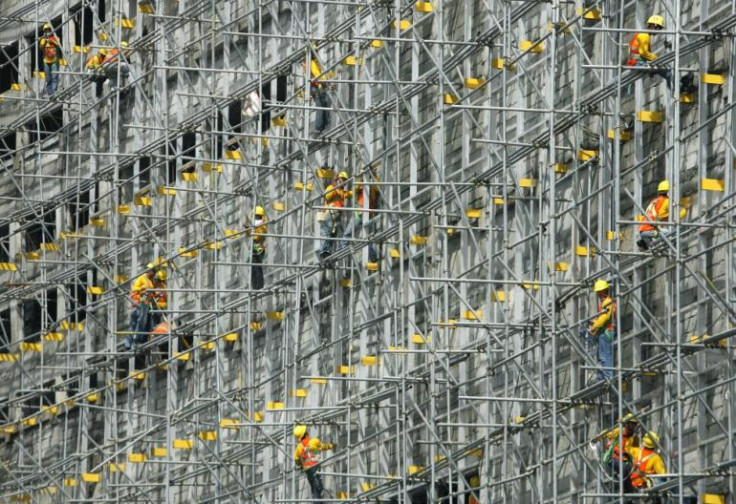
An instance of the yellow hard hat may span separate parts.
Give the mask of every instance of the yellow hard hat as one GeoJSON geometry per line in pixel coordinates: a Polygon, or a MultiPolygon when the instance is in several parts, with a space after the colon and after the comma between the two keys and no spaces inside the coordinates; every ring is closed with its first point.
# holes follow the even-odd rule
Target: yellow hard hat
{"type": "Polygon", "coordinates": [[[346,180],[349,178],[348,175],[349,174],[345,171],[340,171],[338,175],[338,178],[346,180]]]}
{"type": "Polygon", "coordinates": [[[668,192],[670,188],[668,180],[662,180],[658,185],[658,192],[668,192]]]}
{"type": "Polygon", "coordinates": [[[257,216],[264,216],[265,214],[265,209],[261,206],[256,206],[255,209],[254,214],[257,216]]]}
{"type": "Polygon", "coordinates": [[[121,43],[121,47],[128,47],[128,43],[126,41],[122,41],[121,43]]]}
{"type": "Polygon", "coordinates": [[[53,28],[51,23],[45,23],[43,26],[43,30],[52,30],[53,28]]]}
{"type": "Polygon", "coordinates": [[[609,286],[608,282],[602,279],[600,279],[595,282],[594,287],[594,291],[596,292],[600,292],[609,288],[609,286]]]}
{"type": "Polygon", "coordinates": [[[100,54],[104,56],[107,56],[108,54],[108,50],[104,48],[101,48],[99,51],[100,54]]]}
{"type": "Polygon", "coordinates": [[[621,423],[637,423],[638,425],[639,421],[638,418],[632,413],[628,412],[621,420],[621,423]]]}
{"type": "Polygon", "coordinates": [[[478,487],[480,484],[480,480],[479,476],[473,476],[469,479],[469,483],[471,487],[478,487]]]}
{"type": "Polygon", "coordinates": [[[319,439],[317,438],[311,438],[309,441],[308,445],[308,449],[311,451],[315,452],[319,451],[321,447],[321,443],[319,439]]]}
{"type": "Polygon", "coordinates": [[[307,431],[307,429],[306,425],[300,424],[301,425],[296,425],[293,430],[293,434],[296,439],[301,440],[301,439],[307,431]]]}
{"type": "Polygon", "coordinates": [[[156,274],[156,278],[159,280],[164,281],[166,280],[168,275],[166,270],[159,270],[156,274]]]}
{"type": "Polygon", "coordinates": [[[647,23],[648,24],[650,24],[664,28],[664,19],[662,16],[658,15],[653,15],[648,18],[647,23]]]}
{"type": "Polygon", "coordinates": [[[148,268],[149,270],[154,268],[154,264],[150,262],[146,265],[147,270],[148,268]]]}
{"type": "Polygon", "coordinates": [[[654,431],[650,431],[644,435],[642,441],[643,446],[654,450],[659,443],[659,436],[654,431]]]}

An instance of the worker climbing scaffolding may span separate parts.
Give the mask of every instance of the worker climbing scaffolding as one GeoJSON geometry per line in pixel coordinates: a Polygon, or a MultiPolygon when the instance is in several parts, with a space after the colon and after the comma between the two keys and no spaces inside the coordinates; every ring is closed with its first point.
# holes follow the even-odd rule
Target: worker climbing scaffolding
{"type": "MultiPolygon", "coordinates": [[[[655,53],[651,51],[652,39],[652,34],[647,32],[636,32],[629,42],[629,54],[627,62],[628,66],[648,67],[650,63],[655,61],[658,57],[655,53]]],[[[664,18],[659,15],[651,15],[647,21],[647,30],[656,32],[664,29],[664,18]]],[[[665,80],[669,89],[672,89],[672,72],[669,70],[658,70],[654,72],[665,80]]]]}
{"type": "MultiPolygon", "coordinates": [[[[365,227],[366,230],[376,222],[376,219],[370,210],[378,207],[379,191],[376,185],[370,185],[369,196],[366,201],[365,194],[367,185],[362,179],[355,184],[355,200],[352,206],[359,208],[352,215],[348,215],[344,235],[345,240],[340,243],[340,250],[348,247],[348,238],[356,238],[359,233],[361,228],[365,227]],[[363,209],[367,207],[369,211],[364,216],[363,209]]],[[[379,259],[375,244],[371,242],[368,247],[369,262],[375,262],[379,259]]],[[[347,191],[346,196],[352,196],[353,191],[347,191]]],[[[374,174],[374,179],[377,183],[378,179],[374,174]]]]}
{"type": "MultiPolygon", "coordinates": [[[[650,476],[666,474],[667,470],[662,457],[657,451],[657,447],[660,442],[659,436],[653,431],[649,431],[642,437],[642,447],[631,447],[630,452],[632,459],[632,470],[630,479],[633,489],[640,492],[649,488],[662,481],[656,481],[650,476]]],[[[649,504],[661,504],[662,500],[657,496],[652,496],[649,500],[649,504]]]]}
{"type": "Polygon", "coordinates": [[[334,237],[342,236],[343,218],[342,208],[344,208],[345,198],[351,194],[346,188],[346,184],[349,177],[347,171],[340,171],[336,179],[325,188],[325,204],[329,209],[322,211],[318,217],[320,221],[320,229],[323,242],[320,251],[320,259],[324,259],[332,254],[334,237]]]}
{"type": "Polygon", "coordinates": [[[323,443],[317,438],[310,438],[306,425],[296,425],[293,430],[293,435],[298,441],[293,457],[294,461],[297,466],[306,476],[311,489],[312,499],[318,500],[323,498],[324,487],[319,471],[317,453],[321,451],[333,450],[334,444],[323,443]]]}
{"type": "Polygon", "coordinates": [[[43,35],[38,43],[43,51],[43,66],[46,80],[45,95],[49,97],[57,91],[59,75],[60,60],[62,56],[61,44],[58,37],[53,32],[53,26],[49,23],[45,23],[43,27],[43,35]]]}
{"type": "MultiPolygon", "coordinates": [[[[639,226],[639,240],[636,242],[640,250],[648,250],[674,231],[674,229],[665,225],[659,223],[668,221],[670,217],[669,180],[663,180],[658,185],[658,196],[650,202],[645,211],[644,223],[639,226]]],[[[685,218],[687,211],[685,208],[681,208],[679,214],[681,219],[685,218]]]]}
{"type": "Polygon", "coordinates": [[[639,427],[639,419],[631,413],[627,413],[619,421],[617,426],[601,433],[592,440],[590,447],[597,457],[599,451],[596,443],[603,442],[603,450],[600,460],[601,464],[609,470],[615,484],[622,481],[625,494],[633,491],[631,477],[633,465],[632,450],[638,446],[639,442],[637,435],[637,431],[639,427]]]}
{"type": "Polygon", "coordinates": [[[125,339],[124,345],[126,350],[134,349],[136,344],[140,344],[146,342],[153,326],[161,322],[162,316],[154,311],[161,309],[159,302],[163,301],[167,305],[166,293],[160,290],[156,290],[156,281],[159,289],[165,288],[165,281],[167,276],[165,270],[157,268],[153,263],[148,263],[145,272],[136,278],[131,287],[130,297],[132,304],[132,311],[130,316],[129,331],[125,339]]]}
{"type": "Polygon", "coordinates": [[[314,127],[317,133],[319,134],[325,131],[329,125],[330,119],[330,100],[328,92],[333,86],[326,82],[328,76],[323,73],[322,68],[318,61],[317,55],[315,49],[310,49],[307,53],[307,57],[302,63],[302,69],[308,76],[310,87],[310,93],[317,108],[314,127]],[[309,71],[307,73],[307,67],[309,67],[309,71]]]}
{"type": "Polygon", "coordinates": [[[614,364],[613,351],[613,344],[616,334],[615,326],[616,320],[616,312],[617,308],[616,303],[611,296],[609,283],[606,280],[600,279],[594,283],[594,290],[598,298],[598,315],[590,324],[586,335],[590,337],[597,346],[597,363],[600,368],[597,372],[597,380],[603,380],[613,378],[613,369],[614,364]]]}
{"type": "Polygon", "coordinates": [[[257,205],[254,210],[252,220],[246,223],[247,236],[251,237],[251,288],[257,290],[262,289],[264,285],[264,277],[262,264],[265,258],[266,251],[265,242],[265,234],[267,230],[266,215],[264,207],[257,205]]]}

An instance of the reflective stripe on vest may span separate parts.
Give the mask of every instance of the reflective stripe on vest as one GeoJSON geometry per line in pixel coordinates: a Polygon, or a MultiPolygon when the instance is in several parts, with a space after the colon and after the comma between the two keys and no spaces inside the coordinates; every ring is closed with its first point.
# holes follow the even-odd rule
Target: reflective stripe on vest
{"type": "Polygon", "coordinates": [[[300,441],[302,448],[299,453],[303,469],[304,468],[308,468],[317,465],[318,461],[315,455],[311,453],[308,447],[310,437],[306,436],[300,441]]]}
{"type": "Polygon", "coordinates": [[[654,226],[650,223],[656,222],[658,219],[659,210],[661,206],[664,202],[666,196],[658,196],[657,198],[650,202],[645,211],[645,218],[647,223],[640,225],[639,230],[640,232],[653,230],[654,226]]]}
{"type": "Polygon", "coordinates": [[[649,486],[647,485],[648,479],[645,475],[649,474],[647,461],[648,462],[653,459],[654,451],[643,448],[639,453],[639,458],[635,461],[631,477],[631,484],[635,487],[649,486]],[[646,451],[647,453],[642,459],[641,455],[646,451]]]}

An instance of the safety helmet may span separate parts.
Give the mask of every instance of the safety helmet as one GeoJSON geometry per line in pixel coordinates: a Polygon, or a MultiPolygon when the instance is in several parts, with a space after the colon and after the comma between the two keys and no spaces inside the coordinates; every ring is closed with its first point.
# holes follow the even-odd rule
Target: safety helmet
{"type": "Polygon", "coordinates": [[[149,262],[146,266],[146,268],[150,270],[154,269],[155,265],[151,262],[149,262]]]}
{"type": "Polygon", "coordinates": [[[638,424],[639,422],[638,418],[632,413],[628,412],[621,420],[621,423],[625,424],[626,423],[634,423],[638,424]]]}
{"type": "Polygon", "coordinates": [[[321,443],[319,439],[315,438],[313,438],[309,440],[308,445],[308,449],[313,452],[315,452],[319,451],[321,447],[321,443]]]}
{"type": "Polygon", "coordinates": [[[348,177],[348,173],[345,171],[340,171],[338,175],[339,180],[340,179],[346,180],[350,177],[348,177]]]}
{"type": "Polygon", "coordinates": [[[99,50],[99,54],[104,55],[102,56],[107,56],[108,54],[108,50],[104,48],[102,48],[99,50]]]}
{"type": "Polygon", "coordinates": [[[122,41],[121,43],[121,47],[128,47],[128,43],[126,41],[122,41]]]}
{"type": "Polygon", "coordinates": [[[469,483],[471,487],[478,487],[480,484],[480,480],[479,476],[473,476],[469,479],[469,483]]]}
{"type": "Polygon", "coordinates": [[[659,436],[653,431],[649,431],[643,436],[642,443],[645,448],[655,449],[659,442],[659,436]]]}
{"type": "Polygon", "coordinates": [[[256,206],[255,209],[254,214],[257,216],[264,216],[265,214],[265,209],[261,206],[256,206]]]}
{"type": "Polygon", "coordinates": [[[167,279],[168,275],[167,276],[167,271],[162,269],[163,270],[159,270],[156,274],[156,278],[161,281],[165,281],[167,279]]]}
{"type": "Polygon", "coordinates": [[[51,23],[46,23],[43,25],[43,29],[44,31],[48,30],[52,30],[53,28],[51,23]]]}
{"type": "Polygon", "coordinates": [[[600,279],[595,282],[594,287],[594,291],[596,292],[600,292],[605,290],[609,288],[609,285],[607,281],[602,279],[600,279]]]}
{"type": "Polygon", "coordinates": [[[300,424],[301,425],[296,425],[293,430],[293,434],[296,439],[300,440],[304,436],[307,431],[307,429],[306,425],[300,424]]]}
{"type": "Polygon", "coordinates": [[[668,192],[670,188],[668,180],[662,180],[658,185],[658,192],[668,192]]]}
{"type": "Polygon", "coordinates": [[[661,28],[664,28],[664,19],[662,16],[658,15],[653,15],[648,18],[647,23],[647,24],[651,24],[657,26],[661,28]]]}

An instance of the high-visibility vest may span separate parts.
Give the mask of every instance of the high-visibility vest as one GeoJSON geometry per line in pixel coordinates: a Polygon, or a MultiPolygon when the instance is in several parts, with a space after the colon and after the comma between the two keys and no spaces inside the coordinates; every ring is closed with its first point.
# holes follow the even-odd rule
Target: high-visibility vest
{"type": "Polygon", "coordinates": [[[170,331],[170,327],[168,322],[161,322],[152,330],[153,334],[168,334],[170,331]]]}
{"type": "Polygon", "coordinates": [[[89,59],[86,64],[86,68],[92,70],[96,69],[100,67],[104,61],[104,56],[98,53],[89,58],[89,59]]]}
{"type": "Polygon", "coordinates": [[[656,59],[656,55],[650,52],[651,35],[647,33],[636,33],[629,42],[629,57],[627,61],[627,65],[632,66],[636,64],[642,57],[647,60],[651,60],[656,59]]]}
{"type": "Polygon", "coordinates": [[[334,184],[331,184],[327,186],[325,194],[325,199],[327,206],[338,208],[344,208],[345,190],[341,188],[336,188],[334,184]]]}
{"type": "Polygon", "coordinates": [[[647,448],[643,448],[639,451],[638,455],[634,461],[633,471],[631,475],[631,485],[637,488],[649,486],[649,479],[645,476],[648,474],[653,474],[652,463],[655,460],[656,452],[647,448]]]}
{"type": "Polygon", "coordinates": [[[318,463],[318,459],[313,452],[309,450],[309,436],[304,436],[297,445],[294,456],[294,459],[299,462],[302,468],[306,469],[316,465],[318,463]]]}
{"type": "Polygon", "coordinates": [[[59,44],[59,39],[54,35],[42,38],[40,43],[42,48],[44,49],[44,61],[49,64],[56,63],[58,59],[59,44]]]}
{"type": "MultiPolygon", "coordinates": [[[[253,242],[263,244],[265,241],[266,237],[261,235],[267,234],[267,225],[265,219],[260,219],[256,218],[254,222],[254,226],[252,230],[253,236],[253,242]]],[[[248,236],[251,236],[251,230],[246,231],[248,236]]]]}
{"type": "Polygon", "coordinates": [[[609,296],[600,301],[598,305],[598,309],[599,313],[608,307],[609,304],[612,305],[612,309],[611,316],[606,326],[606,330],[613,330],[616,316],[617,306],[614,300],[609,296]]]}
{"type": "MultiPolygon", "coordinates": [[[[377,205],[378,195],[378,191],[375,187],[371,187],[370,191],[368,206],[369,209],[374,209],[377,205]]],[[[364,190],[362,185],[356,189],[357,193],[357,205],[361,210],[356,211],[359,215],[364,207],[364,190]]]]}
{"type": "MultiPolygon", "coordinates": [[[[656,222],[659,218],[660,211],[663,205],[669,202],[669,199],[667,195],[662,194],[650,202],[645,211],[645,220],[648,222],[656,222]]],[[[654,226],[648,223],[645,223],[639,226],[639,232],[649,231],[654,229],[654,226]]]]}
{"type": "Polygon", "coordinates": [[[153,288],[153,283],[151,279],[150,280],[145,272],[144,274],[139,276],[134,282],[131,289],[131,297],[133,304],[137,306],[140,302],[142,293],[143,294],[148,290],[153,288]]]}
{"type": "MultiPolygon", "coordinates": [[[[160,290],[155,290],[154,295],[154,299],[158,308],[161,309],[167,309],[168,292],[160,290]]],[[[167,285],[166,282],[161,281],[157,281],[154,285],[154,289],[166,289],[167,285]]]]}

